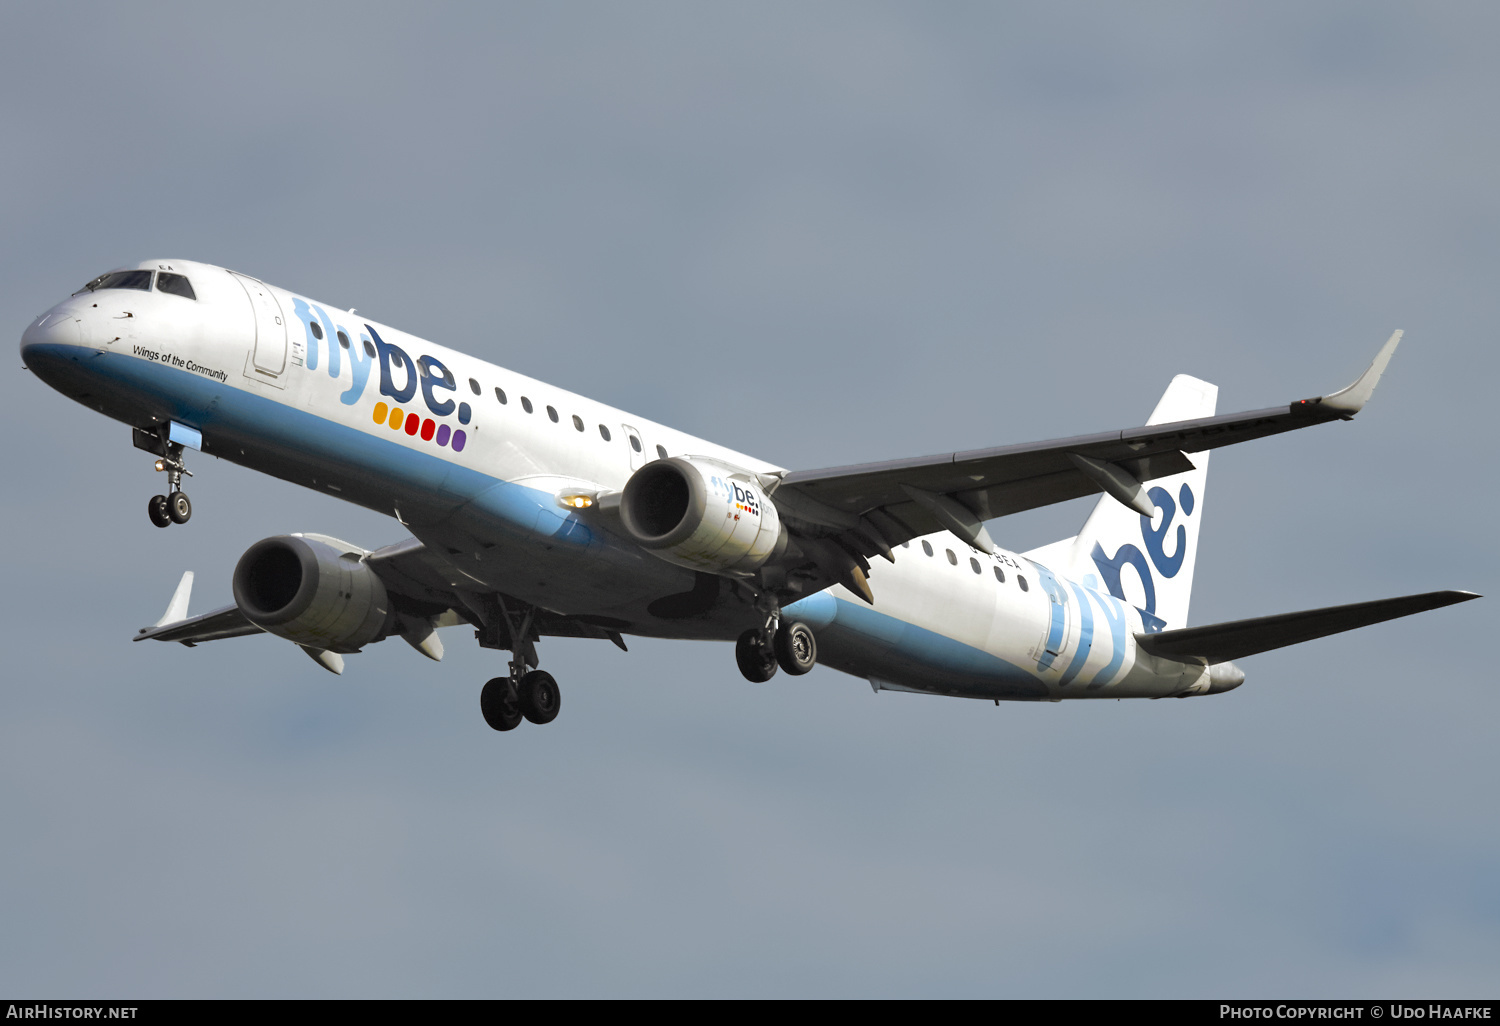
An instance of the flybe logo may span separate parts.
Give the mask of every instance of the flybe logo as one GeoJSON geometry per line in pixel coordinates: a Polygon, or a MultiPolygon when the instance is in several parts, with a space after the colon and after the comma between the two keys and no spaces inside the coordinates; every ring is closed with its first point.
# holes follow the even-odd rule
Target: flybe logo
{"type": "Polygon", "coordinates": [[[1164,579],[1174,579],[1182,568],[1188,549],[1187,527],[1176,520],[1179,509],[1184,519],[1192,515],[1195,504],[1194,493],[1186,482],[1179,489],[1176,503],[1167,489],[1152,487],[1147,495],[1162,512],[1160,526],[1152,527],[1153,518],[1141,516],[1141,536],[1145,551],[1130,543],[1123,544],[1111,557],[1096,540],[1091,553],[1091,557],[1108,592],[1117,598],[1126,599],[1121,579],[1122,569],[1128,565],[1135,569],[1144,590],[1143,621],[1149,632],[1159,632],[1166,623],[1156,615],[1157,588],[1153,570],[1164,579]],[[1174,549],[1169,555],[1165,545],[1170,535],[1174,549]]]}
{"type": "Polygon", "coordinates": [[[462,451],[466,441],[466,431],[423,417],[420,411],[403,409],[406,404],[413,404],[420,390],[422,403],[434,417],[444,418],[455,414],[460,425],[469,425],[473,414],[468,402],[460,402],[446,394],[457,390],[454,373],[433,356],[421,356],[414,360],[401,346],[383,340],[376,329],[366,322],[356,342],[345,327],[335,324],[321,307],[293,296],[294,312],[304,325],[307,337],[305,367],[315,372],[326,354],[326,373],[336,380],[343,375],[342,363],[348,360],[350,385],[340,396],[341,403],[352,406],[360,401],[378,365],[378,393],[392,402],[377,402],[373,419],[414,436],[462,451]]]}
{"type": "Polygon", "coordinates": [[[737,511],[759,517],[761,512],[759,497],[751,487],[714,476],[709,479],[710,487],[734,504],[737,511]]]}

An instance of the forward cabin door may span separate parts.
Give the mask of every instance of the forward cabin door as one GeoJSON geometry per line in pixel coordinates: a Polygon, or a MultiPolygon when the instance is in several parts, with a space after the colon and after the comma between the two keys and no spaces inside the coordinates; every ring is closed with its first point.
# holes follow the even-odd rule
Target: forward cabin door
{"type": "Polygon", "coordinates": [[[234,272],[230,272],[245,290],[254,315],[255,335],[251,359],[246,369],[246,375],[266,383],[284,387],[280,377],[285,372],[287,356],[287,334],[284,316],[276,299],[269,288],[257,280],[234,272]]]}

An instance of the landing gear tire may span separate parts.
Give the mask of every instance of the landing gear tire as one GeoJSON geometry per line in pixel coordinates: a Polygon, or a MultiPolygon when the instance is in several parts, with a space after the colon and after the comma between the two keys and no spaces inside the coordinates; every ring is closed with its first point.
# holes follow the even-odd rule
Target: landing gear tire
{"type": "Polygon", "coordinates": [[[777,672],[777,658],[773,645],[768,643],[763,630],[751,629],[742,634],[736,643],[735,654],[737,664],[743,676],[751,682],[760,683],[770,680],[777,672]]]}
{"type": "Polygon", "coordinates": [[[167,512],[172,522],[178,524],[185,524],[192,516],[192,504],[184,492],[176,491],[166,498],[167,512]]]}
{"type": "Polygon", "coordinates": [[[526,719],[538,725],[549,723],[556,718],[560,709],[560,690],[554,678],[546,671],[534,670],[524,675],[518,684],[519,709],[526,719]]]}
{"type": "Polygon", "coordinates": [[[508,677],[497,677],[488,681],[481,691],[481,711],[487,724],[496,731],[510,731],[521,723],[522,715],[516,689],[508,677]]]}
{"type": "Polygon", "coordinates": [[[816,663],[817,648],[815,636],[807,625],[801,621],[781,625],[775,636],[774,643],[775,658],[780,667],[790,675],[803,675],[810,671],[816,663]]]}
{"type": "Polygon", "coordinates": [[[159,528],[165,528],[171,525],[172,519],[169,513],[167,496],[157,495],[151,498],[148,503],[148,515],[152,523],[159,528]]]}

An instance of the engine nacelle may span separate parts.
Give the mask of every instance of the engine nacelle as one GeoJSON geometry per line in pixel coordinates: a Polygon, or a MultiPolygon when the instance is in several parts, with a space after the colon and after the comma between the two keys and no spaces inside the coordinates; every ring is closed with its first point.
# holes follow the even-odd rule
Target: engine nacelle
{"type": "Polygon", "coordinates": [[[651,462],[636,471],[624,487],[619,510],[624,527],[632,539],[661,558],[678,565],[719,574],[747,575],[784,550],[788,539],[776,508],[750,471],[704,457],[675,457],[651,462]]]}
{"type": "Polygon", "coordinates": [[[239,560],[233,575],[233,594],[240,611],[256,626],[300,645],[342,653],[352,653],[381,636],[391,608],[383,583],[362,559],[364,551],[334,539],[316,535],[284,535],[265,539],[250,547],[239,560]]]}

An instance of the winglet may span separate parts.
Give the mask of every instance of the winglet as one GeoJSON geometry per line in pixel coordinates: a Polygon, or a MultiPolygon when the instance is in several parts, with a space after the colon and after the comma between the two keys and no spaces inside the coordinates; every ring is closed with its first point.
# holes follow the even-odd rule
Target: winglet
{"type": "Polygon", "coordinates": [[[180,581],[163,616],[150,628],[142,629],[141,633],[186,619],[194,577],[194,571],[186,571],[180,581]]]}
{"type": "Polygon", "coordinates": [[[1322,398],[1322,405],[1350,416],[1359,412],[1370,398],[1380,378],[1403,335],[1403,331],[1398,329],[1392,334],[1363,374],[1352,385],[1322,398]]]}

